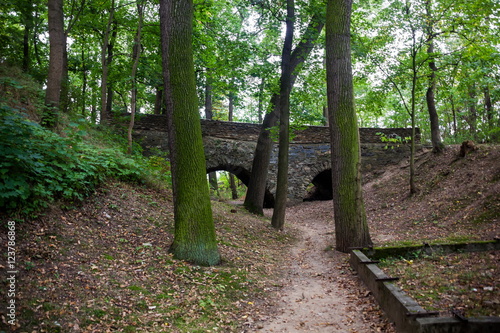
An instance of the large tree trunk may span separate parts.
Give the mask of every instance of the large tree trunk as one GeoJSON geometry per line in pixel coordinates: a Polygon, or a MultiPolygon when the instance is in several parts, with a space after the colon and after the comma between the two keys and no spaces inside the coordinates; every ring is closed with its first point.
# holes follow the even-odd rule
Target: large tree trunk
{"type": "Polygon", "coordinates": [[[57,122],[57,115],[60,102],[60,97],[63,69],[64,37],[63,0],[48,0],[49,41],[50,45],[49,64],[45,101],[46,109],[42,118],[43,124],[48,127],[54,127],[57,122]]]}
{"type": "Polygon", "coordinates": [[[336,249],[346,253],[350,247],[364,247],[372,245],[368,229],[362,193],[360,162],[360,151],[359,134],[354,106],[350,38],[350,20],[352,4],[352,0],[328,0],[327,12],[326,41],[327,75],[327,86],[328,108],[330,121],[333,195],[336,243],[336,249]]]}
{"type": "Polygon", "coordinates": [[[165,99],[168,116],[168,127],[174,198],[174,212],[175,230],[174,241],[170,248],[175,258],[190,261],[199,265],[217,265],[220,261],[220,255],[218,251],[206,174],[205,161],[197,99],[192,46],[192,32],[193,4],[192,0],[160,0],[160,17],[162,40],[162,56],[165,86],[165,99]]]}
{"type": "Polygon", "coordinates": [[[430,60],[428,64],[431,72],[429,76],[429,85],[426,94],[426,99],[429,116],[431,132],[431,140],[434,152],[439,153],[444,150],[444,145],[441,140],[439,124],[439,118],[436,107],[435,101],[436,77],[437,67],[435,62],[434,49],[434,34],[432,22],[431,4],[431,0],[426,0],[427,24],[426,28],[427,32],[427,53],[430,60]]]}
{"type": "MultiPolygon", "coordinates": [[[[269,112],[264,116],[255,151],[250,178],[244,205],[247,210],[255,214],[263,215],[263,209],[266,187],[268,170],[272,148],[272,141],[269,130],[272,127],[276,126],[279,116],[279,111],[280,97],[278,92],[272,95],[269,107],[269,112]]],[[[314,15],[311,20],[304,34],[300,39],[300,41],[292,53],[290,61],[290,69],[291,73],[290,82],[290,87],[294,87],[293,86],[298,74],[300,65],[304,62],[314,47],[314,43],[318,37],[324,25],[324,16],[314,15]]]]}
{"type": "Polygon", "coordinates": [[[284,226],[286,211],[286,206],[288,190],[289,130],[289,104],[291,88],[291,57],[294,29],[295,10],[294,5],[294,0],[287,0],[287,11],[285,39],[282,53],[280,89],[280,96],[279,111],[280,115],[279,136],[278,168],[277,179],[276,200],[271,222],[274,229],[282,230],[284,226]]]}

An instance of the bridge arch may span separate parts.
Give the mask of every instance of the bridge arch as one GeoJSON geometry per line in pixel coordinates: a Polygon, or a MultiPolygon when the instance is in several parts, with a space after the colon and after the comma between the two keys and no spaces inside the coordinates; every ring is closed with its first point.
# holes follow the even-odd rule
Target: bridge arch
{"type": "MultiPolygon", "coordinates": [[[[204,137],[204,144],[206,163],[206,167],[207,173],[218,171],[226,171],[235,175],[244,185],[248,187],[250,179],[251,170],[253,161],[253,154],[256,145],[254,142],[250,142],[219,138],[209,137],[204,137]]],[[[275,198],[268,185],[266,188],[264,200],[264,208],[273,208],[274,206],[275,198]]]]}
{"type": "MultiPolygon", "coordinates": [[[[219,171],[225,171],[229,172],[234,175],[247,187],[248,187],[250,179],[250,175],[251,175],[250,171],[240,166],[228,165],[218,165],[218,166],[207,168],[207,174],[212,172],[219,171]]],[[[274,208],[275,200],[274,195],[270,192],[269,188],[266,188],[264,196],[264,208],[274,208]]]]}

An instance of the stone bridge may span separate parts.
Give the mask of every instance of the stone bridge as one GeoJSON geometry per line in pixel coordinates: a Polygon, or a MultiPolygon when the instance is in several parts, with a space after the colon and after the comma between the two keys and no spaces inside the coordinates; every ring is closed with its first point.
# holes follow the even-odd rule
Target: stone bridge
{"type": "MultiPolygon", "coordinates": [[[[289,165],[288,198],[290,203],[306,200],[323,199],[331,199],[331,182],[330,139],[328,127],[318,126],[308,126],[301,129],[295,130],[290,146],[289,165]]],[[[207,172],[223,170],[231,172],[246,185],[249,181],[256,144],[261,125],[255,124],[205,120],[201,120],[207,172]]],[[[402,144],[393,146],[388,148],[377,133],[383,133],[389,137],[411,137],[411,129],[403,128],[391,128],[387,129],[373,128],[360,128],[361,153],[362,157],[362,172],[381,172],[387,165],[398,163],[409,156],[410,150],[409,145],[402,144]]],[[[168,151],[165,115],[139,115],[135,123],[134,136],[144,149],[145,154],[153,154],[158,151],[168,151]]],[[[266,197],[266,206],[273,206],[276,185],[278,147],[275,143],[272,153],[269,170],[266,197]]]]}

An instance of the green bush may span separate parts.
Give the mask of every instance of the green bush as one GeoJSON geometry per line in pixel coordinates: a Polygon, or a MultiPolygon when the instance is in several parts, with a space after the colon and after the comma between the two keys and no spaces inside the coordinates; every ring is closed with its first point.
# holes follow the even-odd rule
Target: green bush
{"type": "Polygon", "coordinates": [[[121,180],[130,181],[142,181],[144,170],[141,160],[135,160],[116,149],[100,148],[90,145],[83,140],[85,132],[74,123],[70,128],[68,137],[62,137],[29,120],[16,110],[6,105],[0,105],[0,210],[8,212],[18,211],[24,214],[30,214],[46,206],[55,199],[80,200],[92,193],[96,185],[108,177],[114,177],[121,180]]]}

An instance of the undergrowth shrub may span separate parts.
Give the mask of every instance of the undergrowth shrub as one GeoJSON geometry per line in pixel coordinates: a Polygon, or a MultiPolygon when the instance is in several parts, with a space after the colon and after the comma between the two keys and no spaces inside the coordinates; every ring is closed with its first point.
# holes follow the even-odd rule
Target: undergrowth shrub
{"type": "Polygon", "coordinates": [[[57,199],[64,199],[70,201],[80,200],[92,193],[96,185],[108,177],[113,177],[120,180],[141,182],[144,178],[144,161],[140,159],[134,159],[127,156],[119,150],[110,148],[100,148],[86,143],[83,139],[85,132],[70,126],[69,134],[66,138],[56,134],[27,119],[24,115],[3,103],[0,107],[0,210],[8,213],[16,211],[24,215],[28,215],[46,206],[51,202],[57,199]]]}

